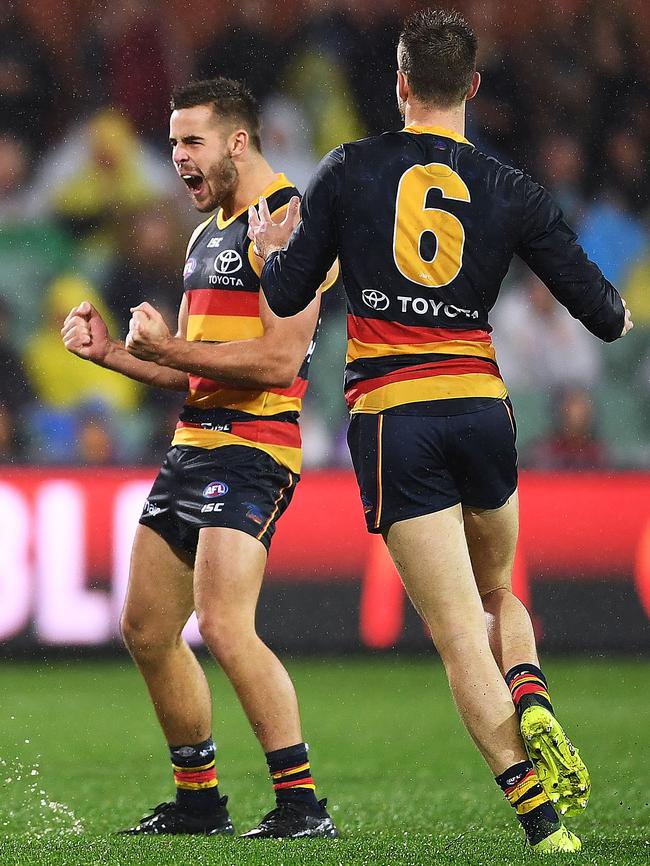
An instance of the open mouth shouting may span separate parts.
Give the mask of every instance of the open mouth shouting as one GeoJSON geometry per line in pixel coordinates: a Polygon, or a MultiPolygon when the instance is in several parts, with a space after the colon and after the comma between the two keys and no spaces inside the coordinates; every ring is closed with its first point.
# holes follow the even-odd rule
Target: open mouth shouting
{"type": "Polygon", "coordinates": [[[204,177],[200,173],[196,172],[183,171],[180,175],[182,179],[192,194],[198,195],[203,191],[205,186],[206,186],[204,177]]]}

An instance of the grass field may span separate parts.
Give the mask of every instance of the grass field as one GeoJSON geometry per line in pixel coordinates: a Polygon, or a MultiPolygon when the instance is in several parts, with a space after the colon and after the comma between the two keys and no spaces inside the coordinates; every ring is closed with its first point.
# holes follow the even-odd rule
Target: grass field
{"type": "MultiPolygon", "coordinates": [[[[513,816],[456,719],[440,665],[430,660],[379,659],[302,661],[289,664],[301,697],[304,724],[320,795],[326,796],[342,835],[338,841],[258,842],[218,838],[116,838],[110,834],[173,794],[166,751],[140,681],[127,662],[73,662],[42,666],[3,663],[0,673],[0,864],[59,866],[154,864],[259,864],[265,866],[364,864],[508,864],[548,862],[527,852],[513,816]]],[[[587,814],[571,823],[585,843],[579,864],[650,864],[649,661],[555,661],[546,665],[557,708],[592,770],[594,792],[587,814]]],[[[250,829],[272,805],[262,755],[224,678],[209,664],[214,693],[220,788],[230,796],[231,813],[239,831],[250,829]]]]}

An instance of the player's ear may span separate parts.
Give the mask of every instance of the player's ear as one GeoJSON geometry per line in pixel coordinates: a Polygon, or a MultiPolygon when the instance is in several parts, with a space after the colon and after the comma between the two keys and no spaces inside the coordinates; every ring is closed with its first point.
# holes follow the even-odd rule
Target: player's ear
{"type": "Polygon", "coordinates": [[[247,150],[249,145],[249,135],[246,129],[237,129],[228,137],[228,148],[231,158],[241,157],[247,150]]]}
{"type": "Polygon", "coordinates": [[[404,72],[398,69],[397,74],[397,94],[398,98],[401,102],[405,102],[408,100],[409,90],[408,80],[404,72]]]}
{"type": "Polygon", "coordinates": [[[481,76],[479,72],[475,71],[472,77],[472,81],[466,97],[467,100],[472,99],[476,94],[479,88],[481,81],[481,76]]]}

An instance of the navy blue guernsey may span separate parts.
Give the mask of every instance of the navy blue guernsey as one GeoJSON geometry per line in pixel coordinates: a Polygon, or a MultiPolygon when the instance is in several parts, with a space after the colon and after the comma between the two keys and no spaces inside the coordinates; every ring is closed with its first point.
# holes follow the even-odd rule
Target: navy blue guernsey
{"type": "Polygon", "coordinates": [[[335,256],[339,258],[348,307],[348,348],[346,362],[346,398],[351,412],[374,413],[409,406],[434,415],[443,406],[483,403],[508,396],[495,359],[488,318],[514,254],[522,258],[548,287],[554,296],[597,337],[608,342],[621,336],[625,312],[618,292],[584,252],[549,193],[524,173],[476,150],[464,137],[438,127],[412,127],[340,146],[323,159],[302,200],[302,220],[285,250],[268,257],[260,281],[271,309],[279,316],[292,316],[309,305],[335,256]]]}

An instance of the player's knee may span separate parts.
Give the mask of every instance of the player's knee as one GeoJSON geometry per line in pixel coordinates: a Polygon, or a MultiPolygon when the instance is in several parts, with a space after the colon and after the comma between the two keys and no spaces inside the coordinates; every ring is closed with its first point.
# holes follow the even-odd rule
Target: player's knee
{"type": "Polygon", "coordinates": [[[125,645],[133,657],[140,662],[154,661],[177,644],[180,634],[166,634],[157,624],[146,617],[125,610],[122,615],[120,623],[121,634],[125,645]]]}
{"type": "Polygon", "coordinates": [[[197,617],[200,634],[212,654],[222,667],[227,668],[236,662],[245,653],[245,649],[251,637],[249,629],[243,628],[239,622],[235,623],[227,617],[216,615],[212,612],[208,613],[197,612],[197,617]]]}
{"type": "Polygon", "coordinates": [[[505,598],[512,594],[512,592],[509,581],[504,580],[504,584],[489,587],[483,590],[479,586],[479,591],[484,610],[488,611],[500,605],[505,598]]]}
{"type": "Polygon", "coordinates": [[[452,665],[456,663],[465,664],[468,659],[490,652],[485,623],[476,621],[476,623],[459,623],[454,627],[439,630],[437,634],[433,635],[435,646],[445,666],[452,665]]]}

